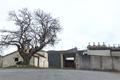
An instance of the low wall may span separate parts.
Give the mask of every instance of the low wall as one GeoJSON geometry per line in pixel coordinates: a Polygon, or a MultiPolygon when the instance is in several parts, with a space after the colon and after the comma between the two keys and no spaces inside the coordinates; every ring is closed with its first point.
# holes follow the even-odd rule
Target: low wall
{"type": "Polygon", "coordinates": [[[101,64],[102,60],[101,62],[101,57],[97,56],[91,56],[90,59],[90,68],[95,70],[100,69],[102,68],[101,64]]]}
{"type": "Polygon", "coordinates": [[[114,70],[120,71],[120,57],[113,57],[113,64],[114,70]]]}
{"type": "Polygon", "coordinates": [[[86,55],[79,55],[80,60],[79,58],[80,61],[79,62],[79,67],[80,65],[79,69],[85,69],[98,70],[115,70],[120,71],[120,57],[112,56],[114,57],[108,56],[100,56],[86,55]]]}

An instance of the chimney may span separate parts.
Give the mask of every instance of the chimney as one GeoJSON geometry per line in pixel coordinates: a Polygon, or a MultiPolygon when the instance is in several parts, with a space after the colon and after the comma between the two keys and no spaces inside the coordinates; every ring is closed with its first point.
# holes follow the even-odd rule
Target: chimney
{"type": "Polygon", "coordinates": [[[120,44],[118,44],[118,48],[120,48],[120,44]]]}
{"type": "Polygon", "coordinates": [[[103,46],[106,46],[105,43],[106,42],[103,42],[103,46]]]}
{"type": "Polygon", "coordinates": [[[115,44],[113,44],[113,48],[115,48],[115,44]]]}
{"type": "Polygon", "coordinates": [[[98,46],[100,46],[100,42],[98,42],[98,46]]]}
{"type": "Polygon", "coordinates": [[[89,41],[88,46],[90,46],[90,42],[89,41]]]}
{"type": "Polygon", "coordinates": [[[93,42],[93,46],[95,46],[95,42],[93,42]]]}

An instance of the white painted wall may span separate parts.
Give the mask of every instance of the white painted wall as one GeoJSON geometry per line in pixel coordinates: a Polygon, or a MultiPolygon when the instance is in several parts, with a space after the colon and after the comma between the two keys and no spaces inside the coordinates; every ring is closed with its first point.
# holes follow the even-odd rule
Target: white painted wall
{"type": "MultiPolygon", "coordinates": [[[[23,61],[22,57],[20,56],[18,52],[14,52],[12,53],[7,55],[3,57],[2,62],[3,60],[2,65],[2,67],[7,67],[16,65],[15,58],[18,58],[20,60],[18,61],[23,61]]],[[[34,57],[32,57],[30,61],[30,65],[32,65],[37,66],[38,62],[40,62],[40,66],[37,67],[48,67],[48,54],[45,52],[40,52],[38,53],[45,56],[45,58],[40,56],[38,56],[40,61],[39,61],[34,57]]]]}
{"type": "Polygon", "coordinates": [[[38,67],[38,59],[39,61],[38,57],[34,57],[34,66],[38,67]]]}
{"type": "Polygon", "coordinates": [[[6,67],[16,65],[15,58],[18,58],[20,60],[18,61],[23,61],[23,60],[19,54],[18,52],[14,52],[11,54],[9,54],[3,57],[3,67],[6,67]]]}
{"type": "Polygon", "coordinates": [[[47,68],[48,66],[48,62],[46,58],[40,57],[39,60],[39,67],[42,67],[47,68]]]}
{"type": "Polygon", "coordinates": [[[110,56],[110,50],[87,50],[87,54],[89,55],[93,55],[104,56],[110,56]]]}
{"type": "Polygon", "coordinates": [[[44,55],[44,57],[39,57],[39,67],[49,68],[47,67],[49,67],[48,64],[49,64],[48,61],[48,53],[46,52],[38,52],[42,55],[44,55]]]}
{"type": "Polygon", "coordinates": [[[34,64],[35,66],[42,67],[42,68],[48,68],[48,54],[46,52],[37,52],[45,57],[38,56],[36,55],[37,57],[34,57],[34,64]],[[38,65],[38,62],[39,62],[39,65],[38,65]],[[38,59],[40,60],[38,61],[38,59]],[[39,57],[39,58],[38,58],[39,57]]]}
{"type": "Polygon", "coordinates": [[[2,67],[2,56],[0,54],[0,67],[2,67]]]}

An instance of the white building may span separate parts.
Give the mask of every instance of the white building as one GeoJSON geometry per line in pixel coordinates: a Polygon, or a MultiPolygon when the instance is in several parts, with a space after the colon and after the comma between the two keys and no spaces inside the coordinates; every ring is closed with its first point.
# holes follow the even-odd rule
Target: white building
{"type": "MultiPolygon", "coordinates": [[[[35,54],[34,55],[31,59],[30,61],[30,65],[43,68],[48,68],[48,54],[47,53],[43,51],[40,51],[35,54]]],[[[18,51],[14,51],[16,52],[13,52],[2,57],[2,67],[4,67],[15,66],[17,62],[22,61],[23,61],[22,57],[19,55],[18,51]]]]}

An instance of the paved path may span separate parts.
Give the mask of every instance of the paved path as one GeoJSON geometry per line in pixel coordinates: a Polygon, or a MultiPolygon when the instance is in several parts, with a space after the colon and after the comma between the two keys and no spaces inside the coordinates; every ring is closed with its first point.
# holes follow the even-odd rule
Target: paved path
{"type": "Polygon", "coordinates": [[[68,70],[52,69],[0,69],[0,80],[120,80],[120,73],[107,72],[91,71],[75,70],[68,70]]]}

